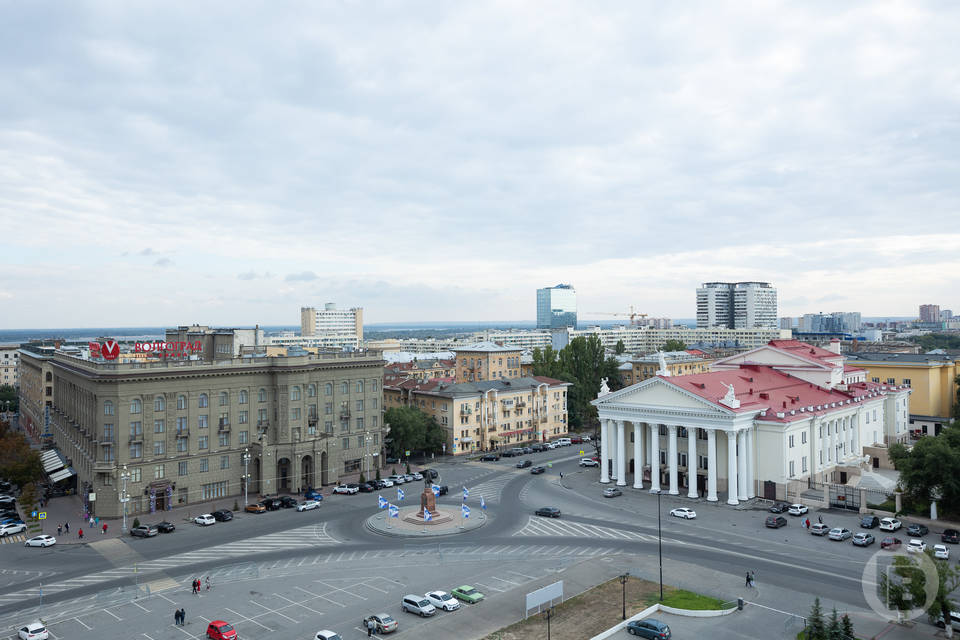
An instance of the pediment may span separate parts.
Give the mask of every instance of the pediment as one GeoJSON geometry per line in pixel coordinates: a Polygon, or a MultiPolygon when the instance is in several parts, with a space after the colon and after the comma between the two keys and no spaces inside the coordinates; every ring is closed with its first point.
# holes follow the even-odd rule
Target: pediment
{"type": "Polygon", "coordinates": [[[793,367],[831,369],[829,365],[800,357],[792,353],[765,345],[748,351],[717,360],[711,366],[715,369],[735,368],[747,363],[760,364],[775,367],[793,367]]]}
{"type": "Polygon", "coordinates": [[[732,412],[685,390],[679,388],[660,378],[652,378],[610,394],[594,402],[601,410],[604,404],[629,405],[634,405],[646,407],[662,407],[666,409],[689,409],[701,411],[707,410],[728,416],[732,412]]]}

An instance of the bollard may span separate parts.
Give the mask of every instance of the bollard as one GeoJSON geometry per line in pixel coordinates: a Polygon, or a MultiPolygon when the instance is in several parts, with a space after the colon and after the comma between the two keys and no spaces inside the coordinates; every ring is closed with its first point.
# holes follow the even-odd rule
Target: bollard
{"type": "Polygon", "coordinates": [[[737,607],[738,611],[742,611],[743,609],[744,602],[743,598],[738,598],[737,607]]]}

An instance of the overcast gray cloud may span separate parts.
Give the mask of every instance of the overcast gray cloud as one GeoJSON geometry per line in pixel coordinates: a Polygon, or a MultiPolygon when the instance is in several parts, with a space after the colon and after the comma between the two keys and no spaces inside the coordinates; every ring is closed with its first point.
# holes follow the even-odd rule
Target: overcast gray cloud
{"type": "Polygon", "coordinates": [[[76,325],[152,325],[196,321],[227,324],[297,324],[300,305],[364,306],[366,321],[533,319],[535,287],[573,282],[583,311],[618,311],[631,304],[653,315],[692,317],[697,283],[717,279],[767,279],[780,288],[783,316],[818,311],[823,303],[874,315],[912,315],[920,302],[959,307],[958,207],[960,70],[955,66],[960,7],[947,3],[689,3],[681,5],[637,2],[317,3],[280,8],[276,3],[208,4],[20,3],[6,7],[0,33],[0,205],[6,235],[19,241],[0,257],[3,328],[48,325],[50,301],[76,309],[76,325]],[[137,259],[176,252],[160,271],[137,259]],[[87,305],[92,294],[127,292],[87,305]]]}

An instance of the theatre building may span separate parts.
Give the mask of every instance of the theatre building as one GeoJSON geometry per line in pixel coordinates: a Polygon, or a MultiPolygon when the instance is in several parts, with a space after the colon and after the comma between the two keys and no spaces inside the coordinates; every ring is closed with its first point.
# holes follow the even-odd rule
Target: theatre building
{"type": "Polygon", "coordinates": [[[127,514],[148,513],[235,495],[242,505],[245,483],[250,499],[336,483],[341,475],[372,469],[382,460],[383,436],[381,416],[383,364],[379,351],[302,353],[283,357],[237,356],[232,348],[204,357],[182,355],[129,361],[106,349],[63,349],[52,347],[21,348],[21,421],[32,434],[45,437],[76,475],[76,487],[93,515],[116,517],[122,513],[120,497],[126,477],[127,514]]]}

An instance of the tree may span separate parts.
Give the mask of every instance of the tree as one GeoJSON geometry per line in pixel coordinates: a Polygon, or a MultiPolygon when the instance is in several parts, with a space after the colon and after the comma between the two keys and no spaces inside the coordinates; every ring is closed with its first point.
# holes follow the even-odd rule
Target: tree
{"type": "Polygon", "coordinates": [[[826,636],[826,627],[823,615],[822,607],[818,596],[812,605],[810,613],[807,619],[807,629],[806,640],[825,640],[826,636]]]}
{"type": "Polygon", "coordinates": [[[856,640],[854,632],[853,624],[850,618],[847,614],[844,614],[841,619],[841,627],[842,637],[846,640],[856,640]]]}
{"type": "Polygon", "coordinates": [[[6,406],[6,402],[10,402],[9,409],[12,412],[19,412],[19,397],[16,388],[8,384],[0,385],[0,410],[5,410],[6,406]]]}
{"type": "Polygon", "coordinates": [[[626,350],[625,344],[621,338],[615,345],[615,354],[619,355],[623,354],[626,350]]]}
{"type": "Polygon", "coordinates": [[[884,601],[887,608],[898,612],[898,619],[902,618],[902,612],[925,605],[925,579],[924,572],[913,557],[901,556],[894,556],[890,571],[880,572],[880,581],[879,592],[884,601]],[[890,573],[894,574],[898,579],[891,579],[890,573]]]}
{"type": "Polygon", "coordinates": [[[891,445],[889,455],[895,467],[900,473],[900,480],[907,496],[918,502],[926,502],[931,500],[934,493],[939,492],[941,510],[946,514],[955,514],[960,512],[960,426],[952,425],[936,436],[921,438],[910,450],[901,444],[891,445]]]}
{"type": "Polygon", "coordinates": [[[842,632],[838,612],[834,606],[830,616],[826,634],[827,640],[842,640],[841,634],[842,632]]]}
{"type": "MultiPolygon", "coordinates": [[[[937,594],[926,610],[931,622],[936,622],[942,615],[944,620],[948,620],[950,612],[956,610],[957,602],[950,596],[960,585],[960,569],[951,565],[948,560],[935,558],[932,549],[928,549],[926,552],[936,567],[939,582],[937,594]]],[[[951,625],[947,624],[944,629],[948,638],[952,637],[952,630],[951,625]]]]}
{"type": "Polygon", "coordinates": [[[668,339],[665,343],[662,350],[666,352],[673,351],[682,351],[686,350],[686,346],[684,342],[680,340],[672,339],[668,339]]]}
{"type": "Polygon", "coordinates": [[[36,485],[32,482],[22,486],[20,498],[20,503],[21,507],[26,514],[32,513],[39,499],[36,485]]]}
{"type": "Polygon", "coordinates": [[[10,430],[9,423],[0,421],[0,476],[22,487],[43,477],[43,469],[39,452],[31,448],[26,436],[22,433],[10,430]]]}
{"type": "Polygon", "coordinates": [[[414,451],[438,451],[445,440],[446,436],[445,430],[437,424],[435,419],[414,407],[405,406],[391,408],[386,411],[384,417],[384,422],[390,425],[390,437],[389,448],[395,457],[401,457],[407,450],[414,451]]]}

